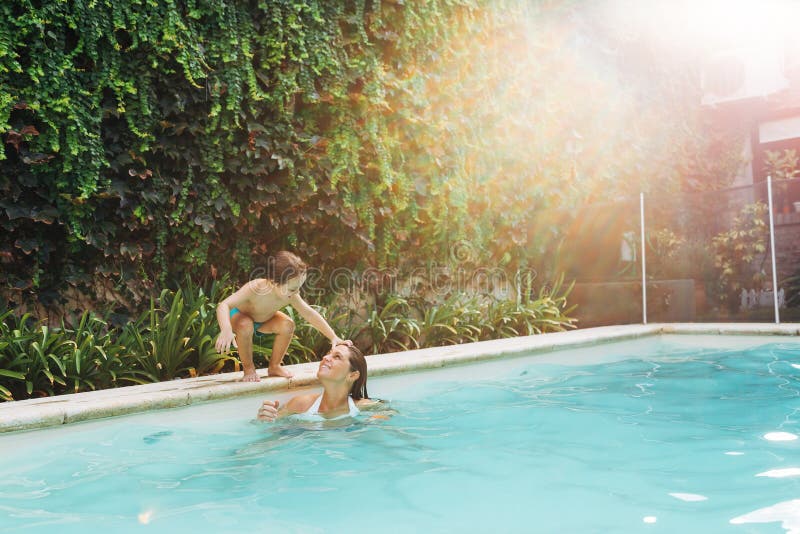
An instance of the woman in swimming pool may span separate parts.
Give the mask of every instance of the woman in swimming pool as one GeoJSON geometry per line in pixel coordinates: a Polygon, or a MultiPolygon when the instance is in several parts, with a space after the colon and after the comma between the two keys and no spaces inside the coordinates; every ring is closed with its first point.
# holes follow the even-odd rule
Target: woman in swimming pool
{"type": "Polygon", "coordinates": [[[295,396],[284,405],[280,405],[279,401],[264,401],[257,414],[259,420],[272,422],[281,417],[297,414],[320,416],[327,419],[358,415],[359,409],[376,403],[367,396],[367,365],[366,360],[360,350],[353,346],[341,344],[336,346],[320,360],[317,376],[323,387],[323,394],[313,393],[295,396]]]}

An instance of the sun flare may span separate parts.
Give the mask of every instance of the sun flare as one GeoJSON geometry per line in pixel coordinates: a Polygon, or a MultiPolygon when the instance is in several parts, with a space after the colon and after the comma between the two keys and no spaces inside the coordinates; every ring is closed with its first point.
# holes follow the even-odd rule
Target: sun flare
{"type": "Polygon", "coordinates": [[[139,523],[143,525],[146,525],[150,523],[153,517],[153,510],[147,510],[140,513],[137,518],[139,523]]]}
{"type": "Polygon", "coordinates": [[[784,1],[737,0],[733,1],[713,0],[706,0],[698,2],[688,2],[686,7],[687,25],[689,36],[700,44],[713,48],[718,47],[751,47],[785,38],[796,24],[800,15],[800,3],[784,1]]]}
{"type": "Polygon", "coordinates": [[[626,0],[610,0],[597,7],[597,14],[619,35],[633,40],[646,39],[661,47],[696,57],[733,49],[781,46],[795,38],[797,21],[800,20],[800,2],[792,0],[663,0],[649,1],[626,0]]]}

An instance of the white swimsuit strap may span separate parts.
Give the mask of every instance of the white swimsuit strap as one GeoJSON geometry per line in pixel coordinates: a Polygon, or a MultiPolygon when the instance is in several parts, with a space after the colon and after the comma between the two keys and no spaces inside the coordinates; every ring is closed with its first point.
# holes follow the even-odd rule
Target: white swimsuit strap
{"type": "MultiPolygon", "coordinates": [[[[319,415],[319,409],[323,395],[324,394],[320,394],[312,405],[305,413],[309,415],[319,415]]],[[[352,416],[357,416],[360,412],[351,396],[348,396],[348,403],[349,413],[346,415],[352,416]]]]}
{"type": "Polygon", "coordinates": [[[352,397],[348,396],[349,415],[352,416],[358,415],[360,412],[355,403],[352,397]]]}
{"type": "Polygon", "coordinates": [[[305,413],[314,415],[318,414],[319,409],[323,395],[324,394],[320,394],[312,405],[305,413]]]}

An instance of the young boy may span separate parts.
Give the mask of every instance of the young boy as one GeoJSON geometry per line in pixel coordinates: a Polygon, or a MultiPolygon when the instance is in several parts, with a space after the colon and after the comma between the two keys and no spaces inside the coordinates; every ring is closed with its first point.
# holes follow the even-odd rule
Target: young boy
{"type": "Polygon", "coordinates": [[[351,341],[340,339],[321,315],[308,305],[299,295],[300,288],[306,279],[307,265],[295,255],[283,250],[269,259],[266,277],[252,280],[217,305],[217,318],[221,331],[216,341],[217,352],[227,352],[232,345],[238,349],[244,372],[243,382],[260,382],[253,360],[253,332],[276,334],[267,375],[291,378],[292,374],[280,365],[289,345],[294,331],[294,321],[279,309],[291,304],[304,319],[329,339],[333,347],[342,344],[352,345],[351,341]]]}

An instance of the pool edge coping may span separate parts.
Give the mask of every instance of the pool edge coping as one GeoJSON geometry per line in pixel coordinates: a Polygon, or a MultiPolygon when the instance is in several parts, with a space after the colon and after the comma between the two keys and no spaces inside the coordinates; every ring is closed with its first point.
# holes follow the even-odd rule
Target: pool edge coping
{"type": "MultiPolygon", "coordinates": [[[[243,383],[239,381],[241,372],[214,375],[59,396],[0,403],[0,434],[4,433],[38,429],[83,421],[143,412],[152,410],[179,407],[216,400],[250,396],[260,393],[281,391],[317,385],[316,372],[317,362],[287,366],[294,374],[293,379],[264,377],[265,369],[258,370],[263,381],[256,383],[243,383]]],[[[663,334],[732,335],[773,335],[800,336],[800,323],[767,324],[762,323],[655,323],[651,324],[607,326],[423,349],[367,356],[370,377],[443,367],[471,362],[496,360],[525,353],[540,353],[663,334]]]]}

